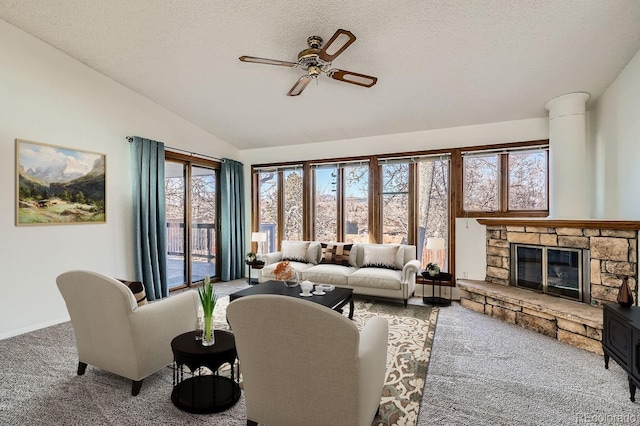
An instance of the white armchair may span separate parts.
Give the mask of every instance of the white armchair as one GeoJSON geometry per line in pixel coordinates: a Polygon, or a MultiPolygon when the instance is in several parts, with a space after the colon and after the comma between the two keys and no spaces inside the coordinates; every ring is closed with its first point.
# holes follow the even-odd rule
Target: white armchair
{"type": "Polygon", "coordinates": [[[254,295],[240,298],[230,303],[227,309],[227,317],[235,338],[246,403],[248,425],[263,423],[269,425],[321,425],[370,426],[379,407],[385,377],[388,334],[388,323],[379,316],[368,321],[361,332],[348,318],[324,306],[292,297],[271,295],[254,295]]]}
{"type": "Polygon", "coordinates": [[[193,330],[199,301],[196,291],[188,291],[162,300],[138,307],[132,292],[118,280],[94,272],[84,271],[70,271],[57,276],[57,284],[66,304],[74,331],[79,360],[78,375],[83,375],[88,364],[127,378],[132,380],[132,395],[138,395],[144,378],[171,364],[173,357],[170,343],[173,338],[182,333],[193,330]]]}

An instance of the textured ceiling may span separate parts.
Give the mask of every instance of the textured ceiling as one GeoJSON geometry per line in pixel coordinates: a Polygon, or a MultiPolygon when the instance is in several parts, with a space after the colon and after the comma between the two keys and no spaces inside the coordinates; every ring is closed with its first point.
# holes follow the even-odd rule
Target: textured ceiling
{"type": "Polygon", "coordinates": [[[325,141],[546,116],[544,103],[557,95],[585,90],[597,99],[640,48],[640,2],[636,0],[464,0],[350,1],[264,0],[260,1],[88,0],[0,0],[0,17],[241,149],[325,141]],[[238,57],[244,55],[294,61],[310,35],[319,35],[326,40],[339,28],[350,30],[358,40],[333,62],[334,67],[376,76],[379,83],[368,89],[321,77],[297,97],[284,96],[304,70],[239,62],[238,57]]]}

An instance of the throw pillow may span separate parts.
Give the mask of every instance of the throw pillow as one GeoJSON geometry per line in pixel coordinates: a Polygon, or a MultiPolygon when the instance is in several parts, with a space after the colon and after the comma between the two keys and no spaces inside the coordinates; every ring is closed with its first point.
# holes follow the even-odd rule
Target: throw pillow
{"type": "Polygon", "coordinates": [[[133,294],[138,306],[146,305],[148,302],[146,295],[146,292],[142,283],[138,281],[130,281],[119,279],[117,280],[121,282],[126,285],[133,294]]]}
{"type": "Polygon", "coordinates": [[[310,242],[292,241],[282,241],[282,260],[295,261],[295,262],[308,263],[307,252],[310,242]]]}
{"type": "Polygon", "coordinates": [[[321,243],[322,249],[322,258],[320,263],[325,264],[334,264],[346,266],[350,266],[349,259],[353,244],[333,243],[321,243]]]}
{"type": "Polygon", "coordinates": [[[399,246],[375,245],[368,245],[363,247],[364,251],[363,262],[362,268],[371,267],[383,268],[397,270],[396,258],[399,246]]]}

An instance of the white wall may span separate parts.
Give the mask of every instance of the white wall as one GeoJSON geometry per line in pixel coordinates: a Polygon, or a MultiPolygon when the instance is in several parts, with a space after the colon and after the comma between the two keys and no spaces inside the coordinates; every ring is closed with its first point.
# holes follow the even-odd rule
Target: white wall
{"type": "Polygon", "coordinates": [[[591,123],[592,163],[595,171],[594,182],[595,197],[592,209],[596,218],[640,220],[640,50],[595,104],[591,111],[591,123]]]}
{"type": "MultiPolygon", "coordinates": [[[[548,139],[548,118],[541,118],[435,130],[329,142],[305,145],[247,150],[241,151],[240,155],[245,167],[245,182],[250,182],[250,170],[252,164],[342,157],[458,147],[544,139],[548,139]]],[[[485,226],[479,225],[475,219],[457,219],[456,224],[456,248],[457,278],[463,278],[465,273],[469,279],[484,280],[486,265],[486,245],[485,226]]],[[[250,229],[251,220],[248,208],[246,229],[250,229]]],[[[247,186],[246,202],[250,205],[250,187],[247,186]]]]}
{"type": "Polygon", "coordinates": [[[69,319],[66,308],[55,284],[56,275],[71,269],[88,269],[123,278],[133,278],[132,245],[130,155],[125,136],[136,135],[164,142],[170,146],[219,157],[238,158],[238,151],[224,142],[20,30],[0,19],[0,137],[0,199],[4,206],[0,211],[0,339],[69,319]],[[15,142],[17,138],[98,152],[106,154],[107,175],[107,224],[15,227],[15,142]]]}

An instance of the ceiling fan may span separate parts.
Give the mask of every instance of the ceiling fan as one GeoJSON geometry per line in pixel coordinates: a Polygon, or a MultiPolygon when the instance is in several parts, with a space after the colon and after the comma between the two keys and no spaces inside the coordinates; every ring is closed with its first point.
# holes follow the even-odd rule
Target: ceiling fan
{"type": "Polygon", "coordinates": [[[241,56],[239,61],[289,67],[298,67],[307,71],[307,75],[300,77],[286,95],[291,96],[299,96],[310,82],[323,73],[333,79],[365,87],[370,87],[376,84],[378,78],[349,71],[331,68],[332,61],[357,39],[349,30],[338,29],[328,42],[323,47],[323,39],[318,36],[310,36],[307,40],[309,47],[299,52],[297,62],[292,62],[247,56],[241,56]]]}

